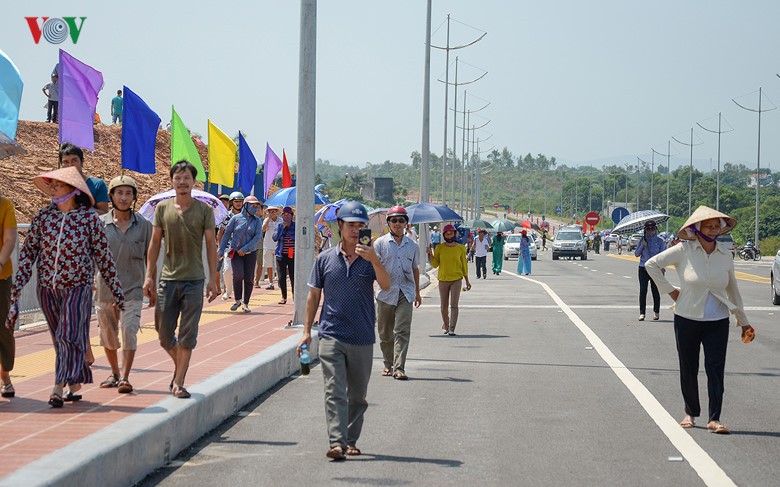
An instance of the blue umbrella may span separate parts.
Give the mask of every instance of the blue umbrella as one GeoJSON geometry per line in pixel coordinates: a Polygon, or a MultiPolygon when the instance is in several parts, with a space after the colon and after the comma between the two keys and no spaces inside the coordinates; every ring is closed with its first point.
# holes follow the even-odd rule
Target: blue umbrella
{"type": "Polygon", "coordinates": [[[434,223],[448,221],[460,221],[464,220],[461,216],[447,206],[428,203],[419,203],[406,208],[409,218],[409,223],[415,224],[424,223],[434,223]]]}
{"type": "MultiPolygon", "coordinates": [[[[334,203],[330,203],[324,206],[318,211],[315,214],[314,222],[319,222],[321,216],[324,214],[323,221],[328,222],[337,220],[337,212],[344,203],[348,201],[347,199],[342,199],[334,203]]],[[[317,229],[322,230],[322,225],[319,225],[317,229]]]]}
{"type": "MultiPolygon", "coordinates": [[[[264,203],[268,206],[279,206],[283,207],[288,206],[296,206],[296,188],[294,185],[293,187],[285,188],[278,191],[269,197],[264,203]]],[[[314,204],[327,204],[331,202],[326,196],[321,193],[314,191],[314,204]]]]}

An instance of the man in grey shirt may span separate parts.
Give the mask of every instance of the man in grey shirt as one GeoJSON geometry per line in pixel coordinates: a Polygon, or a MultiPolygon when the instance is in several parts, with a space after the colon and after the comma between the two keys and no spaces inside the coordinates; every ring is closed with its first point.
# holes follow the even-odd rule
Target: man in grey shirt
{"type": "Polygon", "coordinates": [[[386,291],[380,289],[376,296],[377,326],[384,363],[383,376],[391,376],[398,380],[406,380],[405,363],[409,345],[412,316],[412,303],[418,308],[422,301],[419,289],[419,271],[418,266],[419,252],[417,243],[405,233],[408,217],[406,210],[401,206],[394,206],[388,210],[386,219],[390,232],[377,239],[375,243],[375,251],[391,278],[391,288],[386,291]]]}
{"type": "Polygon", "coordinates": [[[111,374],[100,384],[101,388],[118,387],[118,393],[129,393],[134,390],[128,379],[137,347],[137,336],[140,326],[141,313],[143,305],[143,289],[146,267],[146,257],[152,233],[152,224],[134,210],[138,190],[135,180],[128,176],[120,176],[111,180],[109,187],[109,195],[113,208],[101,217],[106,226],[105,231],[111,252],[115,262],[119,279],[125,295],[125,310],[120,314],[113,304],[113,295],[102,279],[98,279],[96,305],[100,335],[100,340],[111,368],[111,374]],[[120,377],[117,349],[123,347],[123,369],[120,377]],[[119,331],[121,321],[121,342],[119,331]]]}

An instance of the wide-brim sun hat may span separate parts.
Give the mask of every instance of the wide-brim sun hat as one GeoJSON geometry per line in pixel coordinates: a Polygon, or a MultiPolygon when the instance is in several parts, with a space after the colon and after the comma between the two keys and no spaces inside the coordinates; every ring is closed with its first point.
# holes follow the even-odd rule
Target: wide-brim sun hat
{"type": "Polygon", "coordinates": [[[720,223],[720,235],[728,233],[734,229],[737,224],[737,220],[727,215],[712,208],[702,205],[697,208],[683,225],[678,234],[679,238],[685,240],[694,240],[697,238],[696,233],[699,230],[701,222],[711,219],[719,219],[720,223]]]}
{"type": "Polygon", "coordinates": [[[71,166],[43,173],[33,178],[33,182],[35,186],[48,196],[50,196],[50,188],[53,180],[61,181],[77,189],[88,196],[92,206],[95,206],[95,200],[87,185],[86,181],[77,168],[71,166]]]}

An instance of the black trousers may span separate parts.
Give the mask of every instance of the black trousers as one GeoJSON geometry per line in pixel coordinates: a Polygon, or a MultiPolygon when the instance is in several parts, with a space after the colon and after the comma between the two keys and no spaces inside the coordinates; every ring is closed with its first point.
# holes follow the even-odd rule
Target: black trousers
{"type": "Polygon", "coordinates": [[[49,100],[47,106],[47,122],[58,123],[58,101],[49,100]]]}
{"type": "Polygon", "coordinates": [[[648,283],[650,283],[653,300],[653,311],[657,314],[660,310],[660,294],[656,285],[652,280],[644,267],[640,266],[638,272],[640,288],[639,293],[639,300],[640,314],[646,314],[646,304],[648,287],[648,283]]]}
{"type": "Polygon", "coordinates": [[[236,253],[231,261],[233,276],[233,285],[235,300],[239,302],[243,300],[244,304],[248,304],[252,294],[255,269],[257,258],[257,251],[240,256],[236,253]]]}
{"type": "Polygon", "coordinates": [[[479,279],[482,275],[486,276],[486,264],[487,256],[481,257],[477,256],[476,259],[476,270],[477,278],[479,279]]]}
{"type": "Polygon", "coordinates": [[[680,381],[685,407],[685,413],[695,418],[701,415],[698,387],[699,353],[702,346],[704,350],[704,362],[708,388],[709,410],[709,421],[720,421],[724,391],[724,382],[725,366],[728,338],[729,318],[716,321],[702,321],[692,320],[675,315],[674,320],[674,327],[680,367],[680,381]]]}
{"type": "Polygon", "coordinates": [[[283,301],[287,299],[287,284],[286,282],[289,275],[291,287],[294,294],[294,258],[290,258],[285,256],[281,258],[277,258],[278,283],[280,287],[283,301]]]}

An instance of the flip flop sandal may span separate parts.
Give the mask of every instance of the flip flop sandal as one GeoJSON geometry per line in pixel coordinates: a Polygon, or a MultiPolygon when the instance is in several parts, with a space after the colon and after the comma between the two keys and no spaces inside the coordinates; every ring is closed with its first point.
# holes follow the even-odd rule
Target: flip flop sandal
{"type": "Polygon", "coordinates": [[[344,451],[341,446],[333,447],[326,452],[326,457],[331,459],[335,461],[343,461],[346,457],[344,451]]]}
{"type": "Polygon", "coordinates": [[[117,387],[119,379],[118,375],[113,373],[107,377],[107,379],[100,383],[99,387],[102,388],[110,388],[117,387]]]}
{"type": "Polygon", "coordinates": [[[287,304],[286,303],[286,301],[284,298],[282,301],[281,299],[278,303],[278,304],[283,305],[287,304]]]}
{"type": "Polygon", "coordinates": [[[680,426],[685,429],[689,429],[694,427],[695,426],[695,422],[690,420],[684,420],[680,422],[680,426]]]}
{"type": "Polygon", "coordinates": [[[73,392],[68,392],[63,398],[64,403],[65,402],[77,402],[81,400],[82,399],[82,395],[76,394],[71,393],[73,392]]]}
{"type": "Polygon", "coordinates": [[[133,391],[133,387],[129,382],[129,381],[125,379],[121,379],[118,385],[118,393],[127,394],[132,392],[133,391]]]}
{"type": "Polygon", "coordinates": [[[730,429],[726,426],[722,424],[718,424],[716,425],[708,425],[707,427],[712,433],[717,434],[730,434],[730,429]]]}
{"type": "Polygon", "coordinates": [[[191,394],[183,387],[174,386],[174,388],[172,394],[174,397],[183,399],[190,398],[191,394]]]}
{"type": "Polygon", "coordinates": [[[399,380],[404,380],[402,381],[408,380],[408,376],[403,372],[399,371],[397,371],[393,376],[394,379],[399,380]]]}
{"type": "Polygon", "coordinates": [[[354,446],[348,446],[346,451],[346,455],[351,456],[357,456],[362,454],[361,450],[360,450],[354,446]]]}
{"type": "Polygon", "coordinates": [[[392,370],[388,368],[384,368],[381,374],[381,375],[387,377],[393,376],[392,375],[392,370]]]}
{"type": "Polygon", "coordinates": [[[62,408],[64,403],[64,402],[61,395],[54,393],[56,394],[51,394],[50,398],[48,402],[49,405],[54,408],[62,408]]]}

